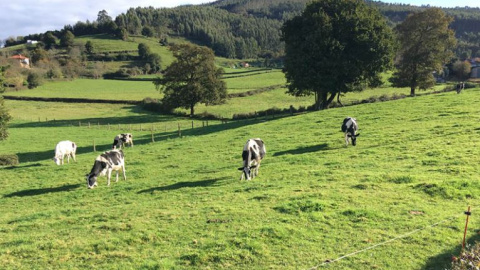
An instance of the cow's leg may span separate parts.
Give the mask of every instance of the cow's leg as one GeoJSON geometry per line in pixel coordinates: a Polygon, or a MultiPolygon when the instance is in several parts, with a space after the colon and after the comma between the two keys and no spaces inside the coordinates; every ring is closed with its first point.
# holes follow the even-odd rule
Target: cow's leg
{"type": "Polygon", "coordinates": [[[117,169],[116,171],[116,178],[115,182],[118,182],[119,171],[117,169]]]}
{"type": "Polygon", "coordinates": [[[107,186],[110,186],[110,182],[112,170],[110,169],[108,169],[107,176],[107,186]]]}
{"type": "Polygon", "coordinates": [[[76,157],[74,152],[72,152],[72,157],[75,162],[76,162],[76,157]]]}
{"type": "Polygon", "coordinates": [[[345,145],[348,146],[348,133],[345,133],[345,145]]]}
{"type": "Polygon", "coordinates": [[[124,179],[126,182],[126,173],[125,166],[123,166],[122,169],[124,179]]]}
{"type": "Polygon", "coordinates": [[[70,154],[65,155],[67,156],[67,162],[69,165],[70,154]]]}

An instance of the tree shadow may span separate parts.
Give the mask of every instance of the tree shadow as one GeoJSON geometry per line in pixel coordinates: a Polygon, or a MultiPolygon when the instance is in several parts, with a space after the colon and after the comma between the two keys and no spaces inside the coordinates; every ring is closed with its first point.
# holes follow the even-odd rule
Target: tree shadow
{"type": "Polygon", "coordinates": [[[73,184],[71,185],[65,185],[60,187],[48,188],[36,189],[32,189],[16,192],[11,193],[3,196],[5,198],[15,197],[19,197],[36,196],[51,193],[64,192],[72,190],[77,188],[81,186],[80,184],[73,184]]]}
{"type": "MultiPolygon", "coordinates": [[[[452,258],[454,256],[458,257],[461,254],[462,248],[461,242],[458,246],[447,251],[434,257],[429,258],[425,266],[420,269],[425,270],[450,269],[451,268],[452,258]]],[[[471,237],[466,240],[466,243],[472,245],[476,242],[480,241],[480,236],[477,232],[475,235],[471,237]]]]}
{"type": "Polygon", "coordinates": [[[300,147],[296,149],[294,149],[278,152],[274,153],[273,156],[279,156],[289,154],[295,155],[309,153],[320,151],[330,150],[332,149],[327,146],[329,145],[325,143],[323,144],[316,145],[305,147],[300,147]]]}
{"type": "Polygon", "coordinates": [[[147,193],[152,193],[156,191],[168,191],[186,188],[206,187],[214,185],[217,181],[224,180],[228,178],[226,177],[222,178],[211,179],[207,180],[197,181],[179,182],[171,185],[160,187],[156,187],[143,190],[142,190],[136,193],[138,194],[147,193]]]}
{"type": "Polygon", "coordinates": [[[24,165],[22,166],[14,165],[6,167],[5,167],[2,169],[9,170],[22,169],[26,168],[35,167],[43,166],[43,165],[39,163],[36,163],[32,164],[24,165]]]}

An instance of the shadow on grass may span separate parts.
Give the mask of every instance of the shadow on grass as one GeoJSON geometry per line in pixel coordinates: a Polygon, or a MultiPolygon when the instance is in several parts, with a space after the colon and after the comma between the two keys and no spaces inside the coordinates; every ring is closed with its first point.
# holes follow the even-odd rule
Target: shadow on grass
{"type": "MultiPolygon", "coordinates": [[[[460,240],[459,245],[445,252],[434,257],[429,258],[426,265],[421,269],[424,270],[428,270],[447,269],[451,269],[452,265],[452,258],[453,256],[458,257],[461,253],[462,249],[462,245],[460,240]]],[[[480,236],[477,232],[475,235],[467,239],[466,242],[467,245],[472,245],[476,242],[480,241],[480,236]]]]}
{"type": "Polygon", "coordinates": [[[225,176],[224,178],[220,178],[207,180],[198,181],[180,182],[171,185],[160,187],[156,187],[139,191],[138,194],[147,193],[152,193],[156,191],[167,191],[180,189],[184,188],[188,188],[205,187],[211,186],[217,182],[218,181],[227,179],[225,176]]]}
{"type": "Polygon", "coordinates": [[[15,197],[19,197],[36,196],[51,193],[64,192],[72,190],[77,188],[81,186],[80,184],[76,184],[72,185],[66,185],[59,187],[49,188],[35,189],[31,189],[12,193],[2,196],[5,198],[15,197]]]}
{"type": "Polygon", "coordinates": [[[328,146],[329,145],[325,143],[323,144],[315,145],[306,147],[302,147],[295,149],[288,150],[274,153],[273,156],[279,156],[288,154],[295,155],[309,153],[320,151],[331,150],[328,146]]]}
{"type": "Polygon", "coordinates": [[[14,165],[6,167],[5,167],[2,169],[8,170],[21,169],[33,167],[38,167],[43,165],[39,163],[33,163],[35,164],[24,165],[22,166],[14,165]]]}

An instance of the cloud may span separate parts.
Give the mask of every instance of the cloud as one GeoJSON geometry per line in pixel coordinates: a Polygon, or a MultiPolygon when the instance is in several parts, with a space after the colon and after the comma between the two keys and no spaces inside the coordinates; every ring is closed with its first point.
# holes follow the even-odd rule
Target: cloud
{"type": "Polygon", "coordinates": [[[53,0],[6,0],[0,9],[0,40],[4,40],[10,37],[24,36],[31,34],[43,33],[50,30],[61,30],[66,25],[73,25],[79,21],[95,21],[99,11],[104,10],[113,18],[122,13],[126,13],[129,8],[143,7],[147,7],[151,6],[155,8],[167,7],[169,8],[189,4],[200,4],[213,1],[209,0],[139,0],[135,1],[125,0],[91,0],[75,1],[53,0]]]}

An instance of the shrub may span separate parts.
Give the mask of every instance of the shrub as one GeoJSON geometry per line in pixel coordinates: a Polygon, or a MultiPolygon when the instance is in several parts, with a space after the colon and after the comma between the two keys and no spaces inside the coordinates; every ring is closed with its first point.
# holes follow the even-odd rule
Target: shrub
{"type": "Polygon", "coordinates": [[[28,74],[27,80],[28,84],[28,88],[31,89],[35,88],[41,85],[42,85],[42,80],[41,76],[37,73],[32,72],[28,74]]]}
{"type": "Polygon", "coordinates": [[[0,166],[14,165],[18,165],[19,164],[19,160],[17,155],[0,155],[0,166]]]}
{"type": "Polygon", "coordinates": [[[480,265],[480,243],[476,242],[473,246],[468,246],[466,250],[465,249],[459,257],[453,257],[452,260],[452,270],[461,270],[474,269],[478,269],[478,265],[480,265]]]}

